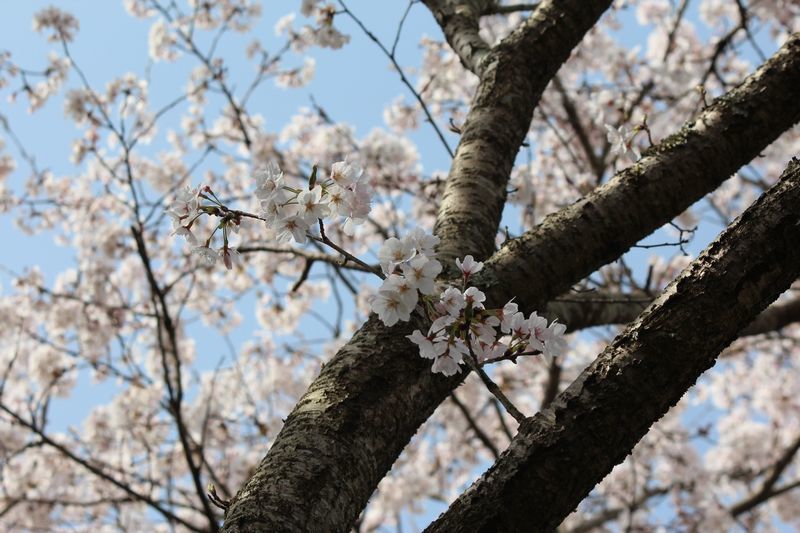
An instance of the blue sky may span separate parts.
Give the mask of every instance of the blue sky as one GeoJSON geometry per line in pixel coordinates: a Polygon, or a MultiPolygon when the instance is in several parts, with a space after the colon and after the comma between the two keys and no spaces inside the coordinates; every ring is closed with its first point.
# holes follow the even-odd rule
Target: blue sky
{"type": "MultiPolygon", "coordinates": [[[[363,136],[373,128],[383,126],[383,108],[398,95],[410,96],[380,50],[346,17],[337,17],[336,25],[352,37],[351,44],[340,51],[313,49],[317,70],[314,81],[306,88],[285,90],[266,83],[251,101],[249,108],[266,116],[268,130],[279,130],[299,108],[311,104],[311,96],[336,120],[344,120],[355,126],[357,136],[363,136]]],[[[72,13],[80,20],[81,29],[71,48],[74,56],[92,84],[100,88],[111,78],[131,71],[141,76],[149,67],[153,82],[150,89],[155,107],[175,97],[175,89],[184,86],[191,62],[149,64],[147,53],[147,37],[151,21],[130,18],[124,11],[121,1],[61,0],[57,6],[72,13]]],[[[39,164],[59,175],[79,172],[69,163],[70,141],[81,133],[63,117],[61,96],[54,98],[39,113],[28,115],[25,98],[10,106],[3,92],[0,108],[23,143],[37,158],[39,164]]],[[[32,14],[54,2],[35,0],[23,2],[5,0],[0,21],[0,50],[12,50],[14,62],[35,70],[41,67],[53,45],[31,30],[32,14]]],[[[24,236],[14,226],[10,216],[1,215],[0,232],[4,249],[16,252],[3,254],[0,264],[18,273],[27,265],[40,264],[48,279],[71,264],[71,251],[54,246],[51,235],[24,236]]],[[[397,24],[406,6],[404,1],[351,0],[346,3],[384,43],[390,44],[394,38],[397,24]]],[[[440,32],[425,7],[418,3],[411,11],[398,47],[398,61],[405,66],[417,66],[420,58],[419,37],[423,34],[439,37],[440,32]]],[[[80,422],[89,408],[114,393],[111,385],[96,386],[83,375],[80,390],[70,399],[54,405],[54,418],[62,427],[80,422]]],[[[411,135],[419,150],[425,172],[448,168],[449,158],[427,124],[411,135]]],[[[274,36],[273,26],[277,18],[299,7],[299,1],[265,2],[264,13],[256,31],[267,49],[276,49],[283,43],[274,36]]],[[[244,58],[244,48],[251,37],[229,34],[221,48],[235,79],[238,72],[251,74],[251,65],[244,58]]],[[[255,324],[251,316],[254,303],[250,298],[241,309],[246,321],[232,336],[235,344],[249,338],[255,324]]],[[[212,336],[204,337],[197,327],[197,340],[214,348],[207,365],[212,366],[228,351],[223,340],[212,336]]],[[[631,45],[645,45],[646,30],[628,25],[620,40],[631,45]]],[[[699,236],[689,249],[697,252],[716,232],[710,231],[699,236]]],[[[27,170],[23,162],[18,160],[19,168],[11,180],[12,187],[20,185],[27,170]]],[[[634,262],[645,262],[651,251],[635,250],[631,256],[634,262]]],[[[11,277],[0,271],[0,294],[6,292],[11,277]]],[[[453,148],[457,143],[456,135],[448,133],[448,141],[453,148]]],[[[666,237],[654,236],[648,242],[665,241],[666,237]]],[[[74,85],[77,79],[72,75],[68,85],[74,85]]],[[[299,65],[303,59],[296,56],[293,60],[299,65]]],[[[6,150],[15,153],[10,141],[6,150]]],[[[178,120],[176,114],[166,121],[178,120]]],[[[425,517],[416,521],[425,524],[425,517]]]]}
{"type": "MultiPolygon", "coordinates": [[[[250,109],[265,116],[267,130],[279,130],[299,108],[311,106],[311,97],[335,119],[345,120],[354,126],[357,136],[363,136],[373,128],[383,126],[382,114],[385,105],[398,95],[408,93],[382,52],[365,37],[348,17],[337,17],[337,26],[352,36],[351,44],[338,51],[314,48],[311,52],[316,59],[316,76],[309,86],[299,89],[283,89],[268,83],[262,85],[249,104],[250,109]]],[[[135,19],[125,13],[121,2],[68,0],[58,3],[59,7],[74,14],[80,21],[80,31],[71,46],[72,54],[92,85],[101,88],[111,78],[131,72],[141,76],[149,69],[151,78],[150,93],[154,108],[171,100],[184,85],[194,62],[150,63],[147,53],[147,38],[151,21],[135,19]]],[[[39,167],[49,169],[57,175],[73,175],[79,172],[69,161],[71,140],[82,133],[63,116],[63,97],[59,94],[33,115],[27,112],[27,99],[21,96],[13,106],[4,99],[0,105],[0,110],[24,145],[36,157],[39,167]]],[[[0,215],[0,230],[4,246],[18,252],[3,255],[0,265],[18,273],[29,265],[40,265],[48,282],[61,270],[72,265],[70,249],[54,245],[51,234],[24,235],[15,227],[11,215],[0,215]]],[[[31,21],[34,13],[52,3],[47,1],[6,2],[4,17],[0,18],[0,49],[11,49],[15,63],[34,70],[45,64],[49,50],[61,51],[32,30],[31,21]]],[[[405,6],[404,2],[383,3],[355,0],[347,4],[379,38],[390,45],[405,6]]],[[[58,427],[79,422],[90,407],[114,392],[110,384],[96,385],[84,375],[77,393],[67,401],[58,402],[53,407],[58,427]]],[[[419,59],[418,39],[422,33],[437,34],[437,26],[422,5],[416,5],[409,15],[404,38],[399,41],[397,56],[403,65],[416,65],[419,59]]],[[[233,78],[248,79],[252,74],[252,64],[245,59],[244,50],[252,36],[229,33],[221,42],[220,53],[226,58],[233,78]]],[[[299,2],[266,2],[263,15],[255,31],[268,51],[282,46],[273,29],[276,20],[299,6],[299,2]]],[[[428,126],[413,134],[427,170],[447,168],[448,157],[428,126]]],[[[212,367],[229,351],[224,339],[207,334],[199,323],[189,332],[211,352],[202,366],[212,367]]],[[[256,299],[249,297],[240,308],[245,320],[232,336],[235,345],[251,337],[256,324],[252,314],[256,299]]],[[[18,160],[18,169],[9,181],[12,188],[18,188],[28,173],[25,163],[18,160]]],[[[0,270],[0,287],[5,293],[12,277],[0,270]]],[[[295,55],[286,60],[289,65],[301,65],[302,57],[295,55]]],[[[165,125],[177,125],[178,112],[164,120],[165,125]]],[[[78,78],[72,73],[66,86],[75,86],[78,78]]],[[[454,134],[449,134],[452,147],[458,142],[454,134]]],[[[7,141],[7,151],[15,153],[12,143],[7,141]]],[[[157,140],[148,150],[158,150],[157,140]]]]}
{"type": "MultiPolygon", "coordinates": [[[[318,66],[315,79],[309,86],[299,89],[281,89],[267,82],[251,101],[250,108],[266,117],[268,129],[280,129],[300,107],[311,106],[311,96],[335,119],[344,120],[355,126],[357,136],[366,135],[373,127],[382,125],[383,107],[396,96],[407,92],[377,47],[371,44],[347,17],[337,17],[337,25],[352,36],[352,44],[339,51],[313,49],[318,66]]],[[[192,62],[149,64],[147,53],[147,38],[150,22],[129,17],[123,10],[122,2],[67,0],[58,3],[59,7],[73,13],[80,21],[81,29],[71,47],[73,55],[93,86],[102,87],[110,79],[130,71],[142,76],[150,68],[152,82],[150,91],[154,107],[173,99],[176,89],[184,86],[192,62]]],[[[70,140],[81,133],[63,117],[60,94],[34,115],[28,115],[24,97],[15,104],[0,103],[0,112],[6,116],[22,142],[37,158],[38,163],[59,175],[76,173],[76,169],[69,163],[70,140]]],[[[0,49],[12,50],[14,62],[32,69],[41,68],[53,45],[31,30],[33,13],[53,3],[48,1],[23,2],[4,2],[4,16],[0,21],[0,49]]],[[[389,44],[394,37],[396,26],[405,6],[404,2],[389,3],[355,0],[348,4],[379,37],[389,44]]],[[[3,264],[15,270],[32,263],[53,264],[53,250],[48,237],[18,241],[7,216],[1,216],[0,223],[5,242],[20,245],[26,253],[4,258],[3,264]]],[[[420,56],[416,41],[422,33],[437,34],[437,27],[422,5],[417,5],[410,13],[405,34],[398,47],[398,56],[402,64],[415,66],[420,56]]],[[[235,78],[248,79],[252,74],[252,66],[244,57],[244,48],[251,37],[228,33],[220,48],[235,78]]],[[[254,33],[262,39],[267,50],[276,49],[283,43],[275,37],[273,27],[277,18],[297,8],[298,2],[267,2],[261,20],[254,33]]],[[[447,158],[441,146],[431,137],[430,128],[423,128],[414,135],[427,170],[447,167],[447,158]]],[[[19,170],[10,183],[19,184],[23,175],[19,170]]],[[[303,60],[295,55],[288,63],[299,65],[303,60]]],[[[454,146],[458,139],[450,133],[450,143],[454,146]]],[[[57,253],[59,259],[67,260],[66,254],[57,253]]],[[[178,116],[167,117],[166,125],[178,116]]],[[[69,83],[77,82],[73,73],[69,83]]]]}

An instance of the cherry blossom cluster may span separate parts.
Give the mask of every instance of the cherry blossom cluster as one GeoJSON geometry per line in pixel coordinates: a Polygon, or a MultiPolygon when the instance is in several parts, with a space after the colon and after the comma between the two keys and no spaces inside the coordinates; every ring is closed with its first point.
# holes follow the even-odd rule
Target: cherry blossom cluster
{"type": "Polygon", "coordinates": [[[378,254],[382,270],[386,277],[372,303],[372,308],[386,326],[391,326],[400,321],[408,321],[418,302],[419,294],[428,295],[436,294],[435,279],[442,270],[442,264],[435,258],[434,248],[439,241],[438,237],[426,234],[423,230],[417,228],[401,239],[393,237],[385,241],[378,254]]]}
{"type": "Polygon", "coordinates": [[[304,0],[299,12],[306,17],[315,17],[316,25],[305,25],[298,31],[293,28],[295,14],[291,13],[281,18],[275,25],[275,31],[277,35],[286,35],[290,40],[292,48],[296,51],[301,52],[312,46],[335,49],[339,49],[350,42],[350,36],[339,31],[333,24],[337,10],[332,4],[322,5],[319,0],[304,0]]]}
{"type": "Polygon", "coordinates": [[[294,188],[286,185],[283,174],[277,164],[271,162],[255,174],[257,185],[255,193],[260,202],[261,208],[260,215],[275,233],[279,242],[287,242],[293,239],[298,243],[306,243],[308,231],[319,221],[327,217],[339,216],[344,218],[343,231],[349,235],[353,234],[356,226],[362,224],[369,213],[373,191],[369,184],[362,177],[362,171],[356,164],[346,161],[333,163],[329,178],[318,184],[316,178],[317,170],[315,166],[306,188],[294,188]]]}
{"type": "Polygon", "coordinates": [[[342,229],[347,235],[352,235],[356,226],[362,224],[369,213],[373,190],[362,177],[362,171],[356,164],[347,161],[333,162],[330,177],[321,182],[317,182],[317,166],[314,167],[306,187],[298,188],[289,186],[285,182],[283,173],[275,162],[271,161],[255,173],[256,187],[255,194],[260,204],[260,211],[258,215],[228,208],[214,193],[207,184],[194,189],[188,186],[179,192],[176,199],[167,211],[173,222],[173,235],[183,236],[193,248],[192,252],[200,257],[208,266],[213,266],[220,257],[228,270],[240,261],[240,253],[229,245],[229,236],[233,233],[238,233],[243,218],[261,219],[275,233],[277,241],[283,243],[293,240],[301,244],[306,242],[313,227],[319,222],[320,232],[324,232],[322,220],[327,217],[339,216],[344,218],[342,229]],[[202,244],[192,231],[192,227],[202,215],[217,216],[220,220],[209,237],[202,244]],[[220,230],[223,236],[223,246],[215,251],[209,247],[213,235],[220,230]]]}
{"type": "Polygon", "coordinates": [[[485,309],[485,294],[473,286],[467,286],[470,277],[483,268],[483,263],[475,261],[471,255],[467,255],[462,262],[456,258],[456,264],[462,273],[462,289],[451,287],[441,293],[439,301],[433,304],[433,312],[428,314],[434,320],[426,336],[416,329],[408,338],[419,346],[421,358],[435,359],[431,370],[449,376],[458,372],[465,356],[474,357],[478,364],[492,360],[507,359],[515,360],[520,356],[542,353],[550,361],[562,352],[566,344],[563,337],[566,327],[554,320],[548,327],[547,319],[534,312],[527,318],[519,311],[516,303],[509,302],[501,309],[485,309]]]}
{"type": "Polygon", "coordinates": [[[192,252],[200,258],[202,262],[209,266],[213,266],[219,257],[228,270],[232,269],[233,265],[240,262],[240,255],[236,249],[229,246],[229,237],[231,233],[238,233],[242,218],[245,213],[228,209],[219,199],[208,185],[202,185],[195,189],[188,186],[181,190],[173,203],[167,211],[173,222],[173,235],[183,236],[192,247],[192,252]],[[215,215],[221,220],[209,237],[201,244],[192,231],[192,227],[199,218],[204,215],[215,215]],[[209,246],[214,234],[221,229],[223,236],[223,246],[215,251],[209,246]]]}
{"type": "Polygon", "coordinates": [[[392,238],[386,241],[378,253],[382,270],[387,276],[372,303],[372,308],[387,327],[402,321],[409,321],[422,293],[424,304],[422,309],[433,322],[426,335],[417,329],[407,337],[418,346],[421,357],[435,360],[431,370],[449,376],[458,372],[465,356],[475,357],[477,363],[502,359],[514,360],[520,356],[542,353],[549,360],[560,354],[565,346],[564,334],[567,327],[553,320],[548,327],[547,319],[532,312],[527,319],[514,302],[509,302],[501,309],[486,309],[484,305],[486,295],[474,286],[468,286],[469,279],[484,267],[469,254],[462,260],[456,259],[456,265],[462,273],[462,288],[450,287],[441,292],[437,301],[432,297],[436,292],[434,284],[436,276],[442,271],[442,264],[435,259],[433,249],[440,239],[417,229],[402,239],[392,238]]]}
{"type": "Polygon", "coordinates": [[[42,32],[49,28],[53,32],[48,37],[48,41],[53,42],[63,40],[70,43],[74,38],[80,26],[79,21],[72,15],[53,6],[50,6],[37,12],[34,17],[33,22],[33,29],[37,32],[42,32]]]}

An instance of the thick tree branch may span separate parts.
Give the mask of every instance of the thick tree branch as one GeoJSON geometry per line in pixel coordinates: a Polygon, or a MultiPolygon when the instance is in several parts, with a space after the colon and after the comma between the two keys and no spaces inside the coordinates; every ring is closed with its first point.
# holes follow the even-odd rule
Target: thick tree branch
{"type": "Polygon", "coordinates": [[[792,160],[779,183],[769,190],[695,260],[553,403],[551,407],[524,422],[507,450],[485,475],[451,505],[427,531],[548,531],[557,526],[614,466],[623,460],[654,422],[664,415],[715,361],[717,355],[735,338],[738,332],[800,275],[800,248],[794,245],[800,237],[800,160],[792,160]]]}
{"type": "Polygon", "coordinates": [[[530,11],[534,10],[538,7],[539,3],[527,3],[504,5],[500,5],[498,0],[495,0],[494,4],[484,11],[483,15],[500,14],[507,14],[522,11],[530,11]]]}
{"type": "MultiPolygon", "coordinates": [[[[234,500],[226,516],[225,531],[263,530],[306,531],[312,527],[328,531],[348,530],[378,484],[420,424],[427,418],[463,377],[448,379],[432,375],[428,364],[409,354],[409,342],[403,337],[424,324],[407,323],[388,330],[373,316],[321,373],[291,413],[271,449],[255,473],[234,500]]],[[[535,105],[548,82],[578,42],[610,4],[611,0],[551,0],[543,2],[535,14],[491,51],[454,160],[438,219],[438,232],[442,240],[438,252],[445,265],[469,253],[486,258],[494,249],[494,238],[505,201],[505,190],[514,158],[528,130],[535,105]]]]}
{"type": "Polygon", "coordinates": [[[762,334],[777,331],[790,324],[800,322],[800,298],[787,302],[774,304],[763,312],[751,323],[740,332],[740,336],[748,336],[762,334]]]}
{"type": "Polygon", "coordinates": [[[449,45],[458,56],[465,68],[476,74],[480,75],[482,62],[491,48],[479,34],[479,21],[482,14],[492,7],[492,0],[422,0],[431,11],[442,30],[449,45]]]}
{"type": "Polygon", "coordinates": [[[508,179],[520,146],[529,130],[533,112],[546,86],[577,44],[611,4],[611,0],[546,0],[515,30],[482,58],[479,72],[480,82],[463,127],[459,145],[450,170],[438,215],[435,232],[441,239],[437,251],[444,265],[449,266],[454,258],[470,254],[479,259],[489,257],[495,249],[495,237],[505,203],[508,179]]]}
{"type": "MultiPolygon", "coordinates": [[[[404,335],[428,327],[417,320],[387,329],[373,315],[327,365],[295,408],[253,478],[241,490],[227,514],[226,531],[252,531],[261,529],[304,530],[312,525],[333,530],[346,530],[413,434],[464,377],[445,378],[430,372],[430,362],[419,358],[404,335]]],[[[769,62],[745,82],[635,166],[623,172],[591,196],[546,219],[540,227],[498,252],[481,273],[488,305],[502,304],[515,294],[523,307],[542,309],[548,301],[617,256],[723,182],[739,166],[747,161],[800,119],[800,99],[793,98],[794,88],[800,84],[800,39],[795,34],[769,62]]]]}
{"type": "Polygon", "coordinates": [[[569,294],[563,298],[558,298],[549,302],[546,308],[545,315],[551,319],[557,319],[568,327],[568,332],[572,332],[595,326],[627,324],[636,318],[651,302],[653,298],[643,294],[640,296],[629,294],[604,293],[569,294]]]}
{"type": "Polygon", "coordinates": [[[507,243],[488,262],[475,281],[486,289],[488,303],[506,302],[513,297],[528,309],[543,309],[548,300],[567,291],[571,285],[627,251],[631,246],[660,227],[717,187],[781,134],[800,120],[800,99],[795,97],[796,87],[800,85],[800,33],[796,33],[760,68],[740,85],[716,101],[677,132],[644,153],[640,161],[619,173],[607,183],[579,201],[547,217],[538,227],[507,243]]]}
{"type": "MultiPolygon", "coordinates": [[[[594,326],[629,324],[651,303],[652,299],[644,297],[639,298],[628,295],[620,295],[616,299],[610,293],[592,297],[581,295],[575,295],[568,301],[559,300],[548,303],[545,315],[557,318],[568,326],[568,331],[575,331],[594,326]]],[[[800,322],[800,297],[786,302],[775,303],[761,313],[746,327],[740,332],[739,337],[751,336],[778,331],[788,325],[800,322]]]]}

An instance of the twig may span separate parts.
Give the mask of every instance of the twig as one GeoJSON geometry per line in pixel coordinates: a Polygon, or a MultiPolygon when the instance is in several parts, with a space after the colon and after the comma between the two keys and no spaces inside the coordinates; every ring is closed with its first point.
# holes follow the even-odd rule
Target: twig
{"type": "Polygon", "coordinates": [[[471,345],[471,341],[468,340],[467,345],[470,354],[464,354],[463,357],[469,367],[476,373],[487,388],[503,405],[509,413],[520,425],[527,418],[513,404],[500,389],[483,370],[477,362],[471,345]]]}
{"type": "Polygon", "coordinates": [[[403,84],[408,88],[415,97],[426,116],[428,121],[434,129],[442,144],[452,159],[454,157],[454,153],[431,114],[426,104],[419,93],[415,90],[413,86],[406,76],[402,68],[397,61],[393,51],[389,51],[377,37],[363,24],[361,20],[352,13],[346,5],[343,0],[339,0],[343,13],[347,14],[362,30],[369,39],[376,43],[376,44],[392,63],[399,75],[403,84]]]}
{"type": "Polygon", "coordinates": [[[480,427],[471,415],[466,407],[455,394],[455,392],[451,392],[449,397],[458,408],[464,416],[469,426],[473,431],[478,439],[487,447],[496,460],[500,455],[498,449],[486,434],[480,427]]]}
{"type": "Polygon", "coordinates": [[[327,245],[341,254],[347,259],[363,267],[367,272],[371,272],[383,279],[387,277],[379,270],[375,269],[366,263],[351,254],[330,240],[325,233],[322,219],[318,219],[320,231],[320,237],[316,237],[316,236],[307,232],[307,237],[327,245]]]}
{"type": "Polygon", "coordinates": [[[300,287],[307,279],[313,264],[315,260],[311,259],[306,259],[304,267],[299,278],[295,284],[291,288],[290,292],[296,292],[300,287]]]}

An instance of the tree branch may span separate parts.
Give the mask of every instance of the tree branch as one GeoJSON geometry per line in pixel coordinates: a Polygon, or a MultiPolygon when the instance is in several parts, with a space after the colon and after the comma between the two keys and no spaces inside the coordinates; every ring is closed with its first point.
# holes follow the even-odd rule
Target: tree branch
{"type": "Polygon", "coordinates": [[[782,292],[800,275],[800,248],[793,245],[800,239],[800,160],[792,160],[778,183],[768,191],[694,261],[554,402],[552,406],[524,422],[506,452],[485,475],[455,501],[427,531],[468,531],[483,531],[491,524],[492,531],[541,531],[554,529],[607,473],[628,454],[639,439],[673,406],[747,323],[782,292]]]}
{"type": "Polygon", "coordinates": [[[500,453],[496,446],[488,435],[483,430],[474,419],[465,405],[460,400],[454,392],[452,392],[449,397],[463,415],[468,425],[473,431],[478,439],[491,453],[494,456],[495,460],[499,458],[500,453]]]}
{"type": "Polygon", "coordinates": [[[471,254],[480,260],[488,257],[495,251],[495,236],[506,200],[508,179],[519,149],[529,130],[533,112],[545,88],[572,50],[611,4],[610,0],[552,0],[541,2],[539,8],[508,36],[490,50],[481,61],[479,75],[481,80],[464,123],[458,148],[449,173],[434,230],[441,240],[436,251],[447,269],[455,258],[471,254]]]}
{"type": "MultiPolygon", "coordinates": [[[[443,378],[430,372],[430,363],[418,357],[404,335],[429,326],[418,319],[386,329],[374,314],[324,368],[294,409],[254,476],[244,486],[228,511],[225,528],[228,532],[262,528],[305,530],[310,523],[335,529],[347,529],[414,433],[464,377],[443,378]]],[[[476,277],[484,277],[478,285],[487,295],[487,307],[505,303],[514,294],[522,307],[543,309],[548,300],[558,295],[668,221],[718,185],[800,118],[800,99],[794,98],[794,87],[800,85],[800,38],[796,35],[754,75],[653,152],[645,160],[621,173],[587,198],[546,219],[540,227],[498,252],[476,277]]],[[[486,153],[495,151],[494,144],[485,145],[486,153]]]]}
{"type": "Polygon", "coordinates": [[[794,88],[800,85],[800,33],[796,33],[763,65],[740,85],[721,97],[678,131],[644,153],[643,158],[579,201],[547,217],[538,227],[507,243],[489,260],[474,281],[487,294],[487,306],[508,302],[513,296],[524,309],[542,309],[549,300],[567,291],[575,283],[626,252],[631,246],[663,225],[724,182],[731,174],[754,157],[781,134],[800,120],[800,99],[794,98],[794,88]]]}
{"type": "Polygon", "coordinates": [[[492,48],[479,36],[479,22],[481,15],[492,7],[492,0],[422,0],[431,11],[442,30],[449,45],[460,59],[463,66],[468,70],[480,76],[482,69],[482,62],[492,48]]]}
{"type": "Polygon", "coordinates": [[[790,465],[800,450],[800,436],[783,452],[772,469],[769,476],[765,479],[760,489],[756,493],[742,501],[731,507],[730,512],[733,516],[738,516],[751,510],[775,495],[775,486],[783,473],[790,465]]]}

